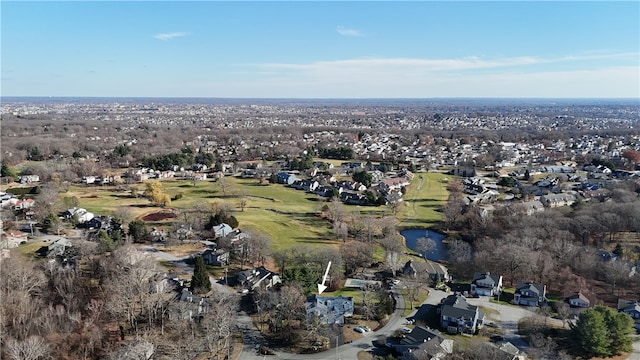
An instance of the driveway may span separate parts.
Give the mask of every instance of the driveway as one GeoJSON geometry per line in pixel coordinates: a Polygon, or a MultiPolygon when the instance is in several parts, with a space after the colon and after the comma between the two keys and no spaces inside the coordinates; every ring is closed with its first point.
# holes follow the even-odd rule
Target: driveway
{"type": "MultiPolygon", "coordinates": [[[[513,305],[508,305],[490,302],[488,297],[482,297],[478,298],[471,298],[467,301],[473,305],[479,306],[496,311],[497,313],[489,312],[486,316],[487,321],[492,321],[498,325],[500,329],[502,329],[504,338],[523,351],[526,351],[529,346],[527,342],[522,339],[518,332],[518,323],[522,318],[534,316],[540,316],[534,312],[536,308],[531,308],[513,305]]],[[[547,323],[555,326],[562,327],[562,321],[548,317],[546,319],[547,323]]]]}

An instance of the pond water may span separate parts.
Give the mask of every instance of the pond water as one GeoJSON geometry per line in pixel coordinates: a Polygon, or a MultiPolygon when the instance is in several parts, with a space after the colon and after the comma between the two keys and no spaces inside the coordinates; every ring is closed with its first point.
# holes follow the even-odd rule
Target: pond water
{"type": "Polygon", "coordinates": [[[417,240],[420,238],[425,237],[429,238],[435,242],[436,247],[427,254],[427,259],[434,261],[448,260],[448,256],[446,247],[443,241],[446,237],[445,235],[428,229],[410,229],[399,232],[405,239],[407,247],[417,252],[419,252],[416,248],[417,240]]]}

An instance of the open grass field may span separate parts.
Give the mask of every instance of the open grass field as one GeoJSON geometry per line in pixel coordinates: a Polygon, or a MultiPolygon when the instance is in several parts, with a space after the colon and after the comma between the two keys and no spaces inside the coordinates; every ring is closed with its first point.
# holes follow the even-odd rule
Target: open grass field
{"type": "Polygon", "coordinates": [[[452,175],[447,175],[440,173],[429,172],[427,173],[417,173],[408,189],[403,202],[396,215],[400,222],[401,229],[420,228],[427,228],[434,225],[442,219],[442,213],[438,211],[446,202],[448,198],[447,183],[452,179],[452,175]]]}
{"type": "MultiPolygon", "coordinates": [[[[339,246],[341,242],[334,239],[330,224],[318,216],[325,202],[324,198],[277,184],[259,184],[256,179],[244,179],[228,177],[224,179],[228,185],[225,195],[219,183],[212,180],[197,182],[170,179],[162,181],[163,191],[172,197],[181,193],[181,199],[172,201],[171,209],[188,209],[196,206],[207,208],[216,203],[230,205],[242,228],[255,230],[269,235],[273,240],[273,250],[280,250],[298,244],[339,246]],[[243,198],[246,203],[243,212],[240,206],[243,198]]],[[[446,183],[443,179],[449,177],[440,173],[418,173],[413,181],[397,214],[402,228],[428,227],[439,221],[441,215],[437,210],[447,198],[446,183]]],[[[122,207],[128,209],[134,217],[139,218],[147,214],[159,211],[159,207],[150,206],[146,199],[132,197],[128,191],[122,191],[110,186],[72,186],[64,196],[79,198],[79,205],[96,214],[110,214],[122,207]]],[[[379,207],[347,206],[348,211],[358,210],[363,213],[379,216],[392,214],[390,208],[385,206],[379,207]]],[[[145,189],[143,184],[131,185],[141,192],[145,189]]],[[[376,253],[376,258],[382,259],[383,253],[376,253]]]]}

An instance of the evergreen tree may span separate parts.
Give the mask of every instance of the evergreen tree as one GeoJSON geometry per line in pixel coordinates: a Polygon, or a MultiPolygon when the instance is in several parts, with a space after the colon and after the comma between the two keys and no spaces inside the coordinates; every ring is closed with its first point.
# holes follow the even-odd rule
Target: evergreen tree
{"type": "Polygon", "coordinates": [[[613,249],[613,254],[614,254],[619,257],[622,257],[624,252],[624,250],[620,243],[617,243],[614,250],[613,249]]]}
{"type": "Polygon", "coordinates": [[[115,247],[114,245],[114,241],[113,240],[105,230],[100,230],[98,237],[99,248],[102,253],[109,252],[113,251],[115,247]]]}
{"type": "Polygon", "coordinates": [[[122,221],[118,218],[115,217],[111,219],[111,225],[108,234],[111,238],[113,240],[114,246],[117,246],[124,242],[125,235],[124,228],[122,225],[122,221]]]}
{"type": "Polygon", "coordinates": [[[353,174],[352,177],[354,181],[362,183],[363,185],[367,187],[367,188],[371,186],[373,180],[373,176],[369,173],[365,171],[358,171],[353,174]]]}
{"type": "Polygon", "coordinates": [[[55,214],[51,213],[49,213],[44,220],[42,226],[44,232],[48,233],[52,232],[56,232],[59,229],[60,225],[60,219],[55,214]]]}
{"type": "Polygon", "coordinates": [[[134,242],[144,242],[148,240],[149,236],[149,232],[144,221],[139,220],[135,220],[129,223],[128,235],[132,236],[134,242]]]}
{"type": "Polygon", "coordinates": [[[579,344],[582,349],[591,355],[596,356],[609,356],[611,341],[608,337],[606,323],[602,312],[597,310],[595,309],[589,309],[581,313],[574,326],[572,324],[572,335],[575,341],[579,344]]]}
{"type": "Polygon", "coordinates": [[[201,294],[210,292],[212,286],[202,256],[198,256],[195,262],[194,273],[191,281],[190,290],[195,293],[199,293],[201,294]]]}
{"type": "Polygon", "coordinates": [[[618,355],[624,352],[630,352],[632,349],[632,335],[634,331],[634,320],[627,314],[615,311],[614,309],[602,306],[597,306],[595,309],[603,314],[608,332],[608,336],[610,340],[609,351],[611,355],[618,355]]]}
{"type": "Polygon", "coordinates": [[[16,177],[17,179],[17,174],[15,170],[11,167],[10,167],[8,163],[3,159],[0,172],[0,176],[3,177],[9,177],[13,179],[15,181],[16,177]]]}

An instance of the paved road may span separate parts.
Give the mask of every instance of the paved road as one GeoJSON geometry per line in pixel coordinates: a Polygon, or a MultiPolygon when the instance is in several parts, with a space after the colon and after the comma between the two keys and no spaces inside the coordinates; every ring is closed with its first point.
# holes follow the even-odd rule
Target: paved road
{"type": "MultiPolygon", "coordinates": [[[[468,299],[469,304],[480,306],[497,311],[497,314],[491,313],[486,315],[487,321],[492,321],[498,325],[502,329],[504,338],[510,342],[521,350],[526,352],[529,345],[521,337],[518,333],[518,323],[522,318],[534,316],[539,316],[534,312],[535,308],[501,304],[490,302],[488,297],[481,297],[468,299]]],[[[561,320],[551,318],[547,316],[546,320],[549,324],[560,327],[563,325],[561,320]]]]}
{"type": "MultiPolygon", "coordinates": [[[[393,291],[397,300],[396,309],[385,326],[375,331],[365,333],[363,337],[349,344],[345,344],[320,353],[303,355],[279,352],[269,358],[292,360],[301,359],[313,360],[332,359],[355,359],[360,351],[374,349],[373,341],[391,336],[397,330],[403,327],[406,320],[403,315],[406,306],[403,297],[393,291]]],[[[496,323],[503,331],[505,339],[509,341],[522,350],[526,352],[528,345],[518,334],[518,323],[521,318],[537,315],[530,308],[493,303],[486,297],[468,299],[469,303],[491,309],[498,313],[487,313],[487,320],[496,323]]],[[[237,320],[237,329],[243,333],[244,346],[238,360],[255,360],[257,356],[257,350],[260,345],[268,345],[266,341],[255,327],[250,317],[245,312],[239,312],[237,320]]],[[[158,250],[153,245],[142,247],[159,260],[171,261],[187,273],[193,273],[193,267],[185,262],[188,256],[180,258],[158,250]]],[[[430,289],[429,295],[422,305],[410,314],[408,318],[414,317],[424,311],[428,311],[430,306],[437,306],[441,300],[450,294],[440,290],[430,289]]],[[[233,289],[218,282],[211,276],[211,281],[215,291],[230,293],[234,293],[233,289]]],[[[634,342],[634,351],[628,360],[640,360],[640,342],[634,342]]],[[[546,318],[550,322],[562,327],[562,322],[556,319],[546,318]]]]}
{"type": "Polygon", "coordinates": [[[633,349],[632,353],[630,355],[627,360],[640,360],[640,335],[636,335],[634,338],[633,349]]]}

